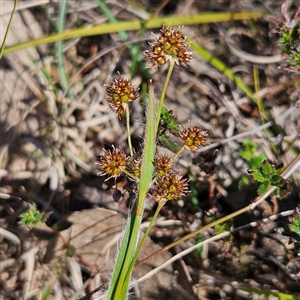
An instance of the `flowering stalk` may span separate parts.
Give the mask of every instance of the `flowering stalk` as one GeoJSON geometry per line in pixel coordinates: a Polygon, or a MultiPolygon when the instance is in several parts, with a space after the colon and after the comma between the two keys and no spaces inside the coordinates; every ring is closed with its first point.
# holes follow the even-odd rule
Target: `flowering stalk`
{"type": "Polygon", "coordinates": [[[110,84],[106,86],[107,88],[107,99],[109,103],[110,108],[116,111],[120,119],[124,112],[126,113],[126,120],[127,136],[128,144],[131,156],[133,156],[133,152],[131,140],[130,129],[130,119],[129,108],[128,103],[136,100],[139,96],[138,91],[139,89],[134,86],[125,78],[118,73],[118,75],[110,84]]]}
{"type": "Polygon", "coordinates": [[[116,265],[121,264],[122,268],[117,275],[118,283],[116,287],[111,285],[108,296],[108,299],[126,299],[129,282],[134,263],[132,256],[135,251],[137,243],[140,225],[144,208],[144,204],[152,177],[154,167],[153,165],[155,149],[155,140],[156,136],[154,124],[154,99],[152,82],[149,82],[148,116],[146,126],[143,162],[141,168],[141,175],[139,185],[138,197],[131,214],[131,217],[128,221],[126,228],[128,228],[129,241],[123,238],[123,240],[120,251],[122,253],[121,257],[119,256],[116,265]],[[125,251],[125,255],[123,255],[123,251],[125,251]]]}
{"type": "Polygon", "coordinates": [[[144,243],[150,231],[154,224],[159,213],[167,201],[167,199],[163,199],[163,200],[159,202],[156,210],[146,230],[143,235],[143,237],[139,244],[135,254],[132,260],[131,269],[133,269],[135,263],[141,250],[144,243]]]}
{"type": "Polygon", "coordinates": [[[160,98],[159,104],[157,109],[156,122],[156,133],[158,130],[158,126],[159,128],[161,114],[165,97],[167,89],[168,86],[170,81],[171,75],[173,71],[175,63],[175,61],[174,60],[170,60],[169,68],[168,71],[165,82],[163,88],[160,98]]]}
{"type": "Polygon", "coordinates": [[[149,44],[152,49],[144,52],[145,57],[149,59],[148,67],[159,67],[163,65],[169,60],[169,68],[163,88],[160,99],[157,111],[156,122],[156,131],[158,130],[160,118],[165,97],[166,92],[171,76],[175,63],[185,67],[187,63],[191,60],[192,56],[192,52],[190,50],[185,37],[183,37],[181,30],[168,27],[167,28],[163,27],[161,30],[161,35],[157,37],[155,42],[149,44]]]}
{"type": "MultiPolygon", "coordinates": [[[[115,179],[123,174],[135,180],[138,186],[137,199],[129,215],[109,290],[107,295],[108,299],[126,299],[131,274],[136,260],[144,242],[153,225],[160,210],[168,200],[179,200],[187,191],[187,182],[173,166],[174,160],[164,155],[155,154],[156,146],[156,136],[159,128],[161,115],[166,92],[175,63],[184,66],[191,60],[192,53],[188,50],[188,46],[180,30],[162,27],[161,34],[154,43],[149,43],[153,50],[144,52],[145,57],[150,60],[148,66],[153,67],[160,67],[169,61],[169,69],[157,109],[155,105],[152,82],[150,81],[148,87],[149,94],[143,156],[142,160],[135,156],[132,147],[130,137],[129,110],[128,103],[138,98],[138,89],[131,85],[129,81],[119,74],[107,87],[107,98],[112,109],[120,116],[126,113],[126,124],[128,136],[128,143],[130,150],[129,158],[122,149],[113,147],[112,151],[105,150],[104,155],[99,157],[98,162],[102,170],[98,175],[106,175],[115,179]],[[144,209],[145,200],[148,195],[158,202],[158,207],[142,240],[137,248],[139,231],[144,209]]],[[[186,148],[193,151],[205,144],[206,132],[200,131],[200,126],[195,126],[181,131],[179,135],[184,144],[176,157],[186,148]]]]}

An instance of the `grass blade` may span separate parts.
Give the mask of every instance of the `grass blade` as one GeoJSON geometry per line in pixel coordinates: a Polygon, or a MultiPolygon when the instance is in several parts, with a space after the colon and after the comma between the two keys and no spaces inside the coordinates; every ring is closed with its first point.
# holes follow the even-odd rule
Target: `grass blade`
{"type": "Polygon", "coordinates": [[[203,13],[195,15],[177,16],[174,15],[170,16],[155,17],[147,22],[143,20],[137,20],[125,21],[114,24],[102,24],[94,26],[90,28],[78,28],[66,31],[59,34],[55,34],[45,37],[18,44],[4,49],[3,54],[5,54],[25,48],[58,41],[68,39],[85,36],[89,36],[105,34],[123,31],[136,30],[141,30],[145,25],[146,29],[161,28],[163,24],[175,26],[184,25],[201,24],[215,22],[219,22],[239,20],[252,19],[258,18],[268,15],[262,12],[249,12],[229,13],[225,13],[203,13]]]}

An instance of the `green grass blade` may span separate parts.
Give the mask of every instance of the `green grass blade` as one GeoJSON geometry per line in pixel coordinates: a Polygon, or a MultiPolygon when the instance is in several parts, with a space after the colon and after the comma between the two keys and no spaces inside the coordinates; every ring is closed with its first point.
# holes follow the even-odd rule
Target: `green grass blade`
{"type": "Polygon", "coordinates": [[[131,219],[127,223],[125,233],[131,232],[128,243],[121,246],[122,253],[120,258],[118,257],[118,276],[113,276],[114,279],[110,287],[110,290],[108,295],[108,299],[126,299],[131,274],[134,264],[133,258],[136,251],[137,243],[139,234],[139,230],[143,212],[145,199],[147,194],[150,183],[152,179],[154,167],[153,163],[154,159],[156,134],[155,129],[155,105],[152,82],[149,82],[149,97],[147,109],[147,118],[145,135],[144,154],[141,170],[138,197],[133,209],[132,210],[131,219]],[[126,253],[124,259],[124,254],[124,250],[126,253]],[[125,249],[126,245],[128,249],[125,249]]]}
{"type": "MultiPolygon", "coordinates": [[[[118,24],[118,21],[114,16],[106,5],[102,0],[96,0],[100,8],[104,14],[108,19],[110,23],[118,24]]],[[[127,41],[128,39],[128,34],[124,31],[122,30],[118,32],[120,36],[123,41],[127,41]]]]}
{"type": "Polygon", "coordinates": [[[120,282],[119,280],[121,272],[123,268],[124,262],[129,244],[130,236],[132,219],[130,214],[127,220],[127,224],[123,235],[123,239],[121,244],[120,251],[119,249],[117,260],[114,268],[113,275],[111,280],[108,294],[107,299],[114,299],[117,287],[120,282]]]}
{"type": "Polygon", "coordinates": [[[156,140],[155,121],[155,103],[152,83],[150,80],[148,90],[149,94],[149,98],[147,108],[147,117],[145,137],[144,152],[143,163],[142,161],[141,171],[140,184],[138,196],[138,205],[136,214],[142,214],[144,205],[145,198],[147,194],[149,185],[152,179],[154,167],[153,162],[154,164],[155,144],[156,140]]]}
{"type": "Polygon", "coordinates": [[[1,47],[0,52],[0,59],[2,58],[5,46],[5,44],[7,37],[11,24],[13,17],[14,13],[15,13],[18,1],[19,0],[15,0],[14,3],[14,4],[11,14],[7,27],[5,33],[1,47]]]}
{"type": "MultiPolygon", "coordinates": [[[[63,46],[63,42],[62,40],[58,40],[56,46],[57,51],[58,67],[58,71],[60,83],[61,87],[64,91],[68,89],[68,85],[69,85],[67,76],[65,71],[64,60],[63,46]]],[[[68,5],[68,1],[61,1],[59,7],[59,14],[58,19],[57,30],[59,34],[63,32],[65,27],[65,21],[67,10],[68,5]]],[[[68,90],[68,94],[67,92],[69,98],[73,98],[68,90]]]]}
{"type": "MultiPolygon", "coordinates": [[[[139,55],[141,53],[140,50],[141,46],[139,42],[137,45],[127,45],[127,46],[131,53],[132,57],[131,62],[130,75],[131,79],[134,77],[137,67],[138,62],[141,62],[141,59],[139,55]]],[[[114,16],[109,9],[102,0],[96,0],[100,8],[105,15],[108,19],[110,23],[115,23],[115,24],[119,22],[114,16]]],[[[119,31],[120,38],[124,41],[128,41],[129,37],[129,35],[124,31],[119,31]]],[[[139,36],[143,36],[144,33],[146,29],[144,25],[143,28],[140,32],[139,36]]]]}
{"type": "Polygon", "coordinates": [[[172,15],[172,16],[155,17],[148,21],[138,20],[125,21],[114,24],[102,24],[94,26],[90,28],[80,28],[69,30],[59,34],[55,34],[45,37],[18,44],[4,49],[3,54],[5,54],[29,47],[37,46],[42,44],[54,42],[62,40],[85,36],[89,36],[105,34],[123,31],[136,30],[140,30],[145,26],[146,29],[161,28],[163,24],[175,26],[184,25],[200,24],[216,22],[251,19],[259,18],[267,15],[262,12],[249,12],[229,13],[225,13],[203,13],[195,15],[177,16],[172,15]]]}

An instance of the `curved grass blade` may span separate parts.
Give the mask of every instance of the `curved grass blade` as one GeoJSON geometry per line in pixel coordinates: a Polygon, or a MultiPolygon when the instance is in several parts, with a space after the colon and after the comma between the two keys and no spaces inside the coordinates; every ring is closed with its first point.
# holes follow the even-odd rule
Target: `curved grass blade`
{"type": "Polygon", "coordinates": [[[5,46],[5,44],[7,37],[11,24],[13,17],[14,14],[16,10],[18,2],[18,0],[15,0],[14,3],[14,4],[11,14],[7,27],[5,33],[2,44],[0,50],[0,59],[2,58],[5,46]]]}
{"type": "Polygon", "coordinates": [[[55,42],[59,40],[63,40],[68,39],[85,36],[89,36],[105,34],[116,32],[134,30],[141,30],[145,25],[146,29],[159,28],[163,25],[170,25],[175,26],[210,23],[215,22],[215,23],[220,22],[238,20],[253,19],[262,17],[268,15],[262,12],[249,12],[229,13],[225,13],[203,13],[195,15],[177,16],[173,15],[171,16],[155,17],[148,21],[146,20],[133,20],[121,22],[114,24],[102,24],[91,27],[78,28],[66,31],[60,34],[56,34],[22,43],[4,49],[3,54],[11,53],[11,52],[30,47],[36,46],[47,43],[55,42]]]}

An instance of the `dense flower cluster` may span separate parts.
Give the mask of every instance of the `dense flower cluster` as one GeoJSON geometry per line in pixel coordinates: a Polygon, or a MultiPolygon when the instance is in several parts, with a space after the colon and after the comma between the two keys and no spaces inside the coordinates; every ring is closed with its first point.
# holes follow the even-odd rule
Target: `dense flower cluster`
{"type": "Polygon", "coordinates": [[[201,126],[197,125],[194,125],[196,126],[186,128],[186,129],[181,130],[179,136],[182,140],[184,143],[185,148],[186,148],[192,151],[196,151],[199,148],[205,145],[207,145],[206,136],[207,138],[208,134],[206,131],[201,131],[201,126]]]}
{"type": "Polygon", "coordinates": [[[177,30],[171,27],[164,27],[160,30],[162,34],[157,38],[155,42],[148,44],[151,46],[151,50],[144,51],[144,54],[147,59],[149,59],[148,67],[159,67],[165,64],[169,60],[174,60],[178,65],[185,66],[192,58],[192,53],[189,49],[189,46],[182,34],[179,27],[177,30]]]}
{"type": "Polygon", "coordinates": [[[139,158],[138,156],[135,152],[134,155],[132,157],[128,157],[127,164],[127,168],[126,168],[130,174],[132,174],[135,178],[139,178],[140,176],[141,169],[141,165],[142,161],[140,156],[139,158]]]}
{"type": "Polygon", "coordinates": [[[156,171],[156,176],[158,177],[162,177],[173,172],[171,158],[165,155],[158,155],[155,157],[155,161],[154,163],[156,171]]]}
{"type": "Polygon", "coordinates": [[[161,201],[162,199],[171,200],[178,200],[188,192],[188,185],[187,180],[183,179],[182,176],[176,173],[171,173],[161,177],[158,177],[150,191],[151,193],[155,198],[157,202],[161,201]]]}
{"type": "Polygon", "coordinates": [[[130,81],[123,77],[122,75],[118,74],[116,78],[112,80],[110,84],[106,86],[107,96],[107,100],[108,100],[110,104],[109,103],[110,108],[116,110],[116,111],[119,116],[123,115],[129,102],[136,100],[139,96],[138,91],[139,89],[131,84],[130,81]]]}
{"type": "Polygon", "coordinates": [[[101,176],[105,175],[110,177],[107,178],[115,178],[119,177],[125,168],[127,164],[126,160],[127,160],[125,152],[123,151],[121,147],[117,148],[116,149],[113,145],[113,149],[112,151],[108,150],[104,150],[104,155],[100,156],[95,164],[99,164],[102,170],[102,171],[97,174],[101,176]]]}

